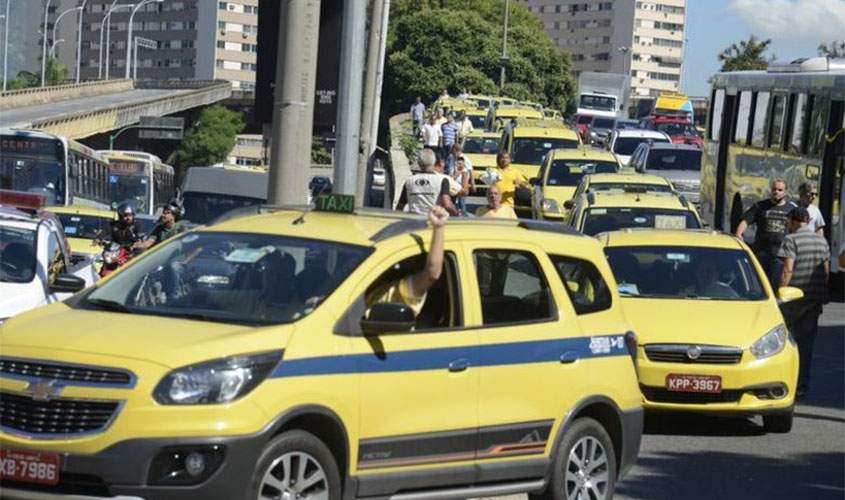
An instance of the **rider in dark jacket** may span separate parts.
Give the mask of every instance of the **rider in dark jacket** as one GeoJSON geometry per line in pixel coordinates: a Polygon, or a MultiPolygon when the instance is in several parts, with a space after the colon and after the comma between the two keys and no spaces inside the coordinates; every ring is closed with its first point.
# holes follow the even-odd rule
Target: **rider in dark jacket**
{"type": "Polygon", "coordinates": [[[130,246],[139,238],[143,235],[143,230],[141,224],[135,220],[134,211],[130,204],[124,203],[118,207],[118,211],[119,220],[111,222],[110,228],[112,241],[124,246],[130,246]]]}

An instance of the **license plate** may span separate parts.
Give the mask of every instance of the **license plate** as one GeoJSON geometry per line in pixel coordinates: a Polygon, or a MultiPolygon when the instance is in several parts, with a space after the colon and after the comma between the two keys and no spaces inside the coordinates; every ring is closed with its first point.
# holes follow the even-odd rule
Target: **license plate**
{"type": "Polygon", "coordinates": [[[52,485],[59,484],[60,457],[58,454],[24,451],[2,448],[0,452],[0,480],[16,481],[52,485]]]}
{"type": "Polygon", "coordinates": [[[694,375],[684,374],[670,374],[666,376],[666,387],[668,391],[687,392],[720,393],[722,392],[721,376],[694,375]]]}

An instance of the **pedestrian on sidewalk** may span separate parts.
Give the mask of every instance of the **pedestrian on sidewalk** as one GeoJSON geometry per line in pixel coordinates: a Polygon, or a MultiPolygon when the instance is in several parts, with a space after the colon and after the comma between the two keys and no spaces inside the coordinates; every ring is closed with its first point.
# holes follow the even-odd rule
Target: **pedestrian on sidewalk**
{"type": "Polygon", "coordinates": [[[783,305],[782,310],[787,326],[798,344],[800,364],[796,395],[803,395],[808,389],[810,379],[813,344],[818,330],[818,323],[822,310],[822,306],[829,301],[828,288],[830,250],[826,239],[809,229],[810,215],[805,207],[796,207],[789,214],[791,233],[785,236],[777,255],[783,262],[783,272],[779,283],[781,287],[789,286],[799,288],[804,294],[804,298],[783,305]]]}
{"type": "Polygon", "coordinates": [[[463,146],[467,137],[474,131],[474,127],[466,112],[462,111],[460,116],[458,138],[458,143],[463,146]]]}
{"type": "Polygon", "coordinates": [[[466,197],[475,191],[475,184],[471,169],[467,168],[464,156],[459,156],[456,161],[455,167],[451,175],[455,182],[461,186],[461,191],[453,200],[456,206],[462,214],[466,214],[466,197]]]}
{"type": "Polygon", "coordinates": [[[441,143],[442,133],[439,125],[436,124],[436,119],[434,115],[430,115],[428,122],[424,125],[422,130],[424,147],[429,148],[439,149],[441,143]]]}
{"type": "MultiPolygon", "coordinates": [[[[457,141],[458,133],[459,129],[453,118],[451,113],[447,115],[447,121],[441,126],[442,140],[442,153],[443,158],[447,158],[450,154],[457,141]]],[[[451,168],[455,165],[447,165],[447,169],[445,173],[450,175],[452,172],[451,168]]]]}
{"type": "Polygon", "coordinates": [[[417,96],[415,102],[410,109],[410,114],[412,122],[412,132],[415,138],[419,138],[422,126],[424,121],[425,105],[422,104],[421,97],[417,96]]]}
{"type": "Polygon", "coordinates": [[[824,232],[825,222],[822,214],[817,206],[813,205],[813,201],[818,197],[818,191],[815,184],[811,182],[804,182],[799,187],[799,201],[798,205],[807,209],[810,215],[810,219],[808,227],[812,231],[824,237],[824,232]]]}
{"type": "Polygon", "coordinates": [[[750,246],[765,272],[772,288],[776,289],[780,281],[783,265],[783,261],[776,256],[789,227],[788,214],[797,206],[787,198],[787,183],[781,179],[772,181],[770,198],[756,203],[745,212],[735,232],[736,238],[741,238],[749,225],[754,224],[756,228],[755,240],[750,246]]]}

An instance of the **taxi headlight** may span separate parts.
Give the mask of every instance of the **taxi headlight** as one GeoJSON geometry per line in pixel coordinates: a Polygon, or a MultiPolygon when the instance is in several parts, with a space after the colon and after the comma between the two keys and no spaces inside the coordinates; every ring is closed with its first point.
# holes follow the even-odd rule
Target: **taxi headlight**
{"type": "Polygon", "coordinates": [[[164,377],[153,392],[154,399],[161,404],[212,404],[229,403],[245,395],[261,383],[273,370],[282,358],[282,350],[263,353],[235,356],[188,366],[174,370],[164,377]]]}
{"type": "Polygon", "coordinates": [[[782,351],[786,344],[788,333],[785,325],[781,324],[764,335],[753,344],[750,348],[751,353],[758,359],[762,359],[770,357],[782,351]]]}
{"type": "Polygon", "coordinates": [[[546,198],[542,200],[542,208],[544,212],[560,212],[558,204],[556,200],[546,198]]]}

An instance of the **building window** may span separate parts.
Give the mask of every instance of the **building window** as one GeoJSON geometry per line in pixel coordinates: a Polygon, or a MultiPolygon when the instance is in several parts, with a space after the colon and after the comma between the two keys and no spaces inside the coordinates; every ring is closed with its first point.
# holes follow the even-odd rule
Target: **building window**
{"type": "Polygon", "coordinates": [[[224,68],[224,60],[218,59],[216,61],[216,67],[219,68],[224,68]]]}
{"type": "Polygon", "coordinates": [[[226,10],[227,8],[227,2],[223,1],[219,1],[221,2],[218,2],[218,9],[221,10],[226,10]]]}
{"type": "Polygon", "coordinates": [[[216,43],[217,48],[220,49],[225,49],[225,41],[219,40],[216,43]]]}
{"type": "Polygon", "coordinates": [[[222,31],[226,31],[227,29],[227,23],[224,21],[218,21],[218,29],[222,31]]]}

